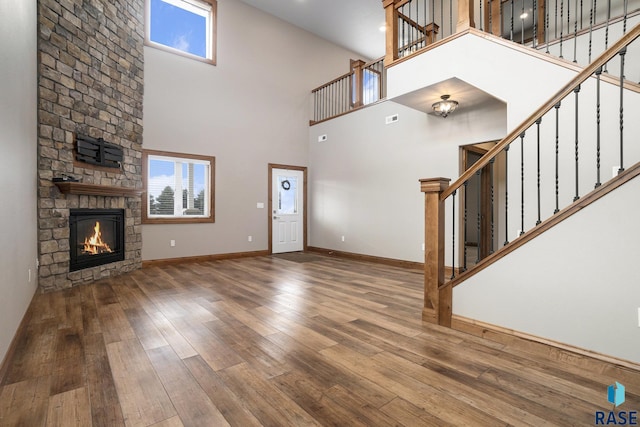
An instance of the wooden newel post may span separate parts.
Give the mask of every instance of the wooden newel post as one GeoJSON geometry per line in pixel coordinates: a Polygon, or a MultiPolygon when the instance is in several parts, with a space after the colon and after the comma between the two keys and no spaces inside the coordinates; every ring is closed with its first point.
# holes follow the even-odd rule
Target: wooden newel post
{"type": "Polygon", "coordinates": [[[391,65],[398,57],[398,38],[397,34],[398,30],[398,13],[395,4],[400,0],[382,0],[382,5],[385,10],[386,34],[385,33],[386,41],[386,51],[384,61],[384,65],[387,66],[391,65]]]}
{"type": "Polygon", "coordinates": [[[361,60],[351,60],[350,63],[351,72],[353,73],[354,77],[351,81],[355,87],[355,91],[353,87],[351,91],[352,101],[352,108],[361,107],[363,104],[363,73],[365,62],[361,60]]]}
{"type": "Polygon", "coordinates": [[[424,298],[423,319],[445,326],[451,326],[452,303],[452,287],[441,288],[444,283],[444,234],[445,216],[444,201],[439,200],[442,192],[448,188],[450,179],[439,177],[441,178],[420,179],[421,190],[425,195],[425,251],[424,274],[424,298]]]}

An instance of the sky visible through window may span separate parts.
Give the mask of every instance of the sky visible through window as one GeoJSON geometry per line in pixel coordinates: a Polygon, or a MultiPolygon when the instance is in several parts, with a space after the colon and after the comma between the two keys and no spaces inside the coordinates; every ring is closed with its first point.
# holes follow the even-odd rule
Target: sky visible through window
{"type": "Polygon", "coordinates": [[[161,0],[151,0],[151,16],[150,37],[151,41],[205,58],[207,57],[206,41],[207,37],[207,23],[205,17],[179,7],[173,5],[161,0]]]}

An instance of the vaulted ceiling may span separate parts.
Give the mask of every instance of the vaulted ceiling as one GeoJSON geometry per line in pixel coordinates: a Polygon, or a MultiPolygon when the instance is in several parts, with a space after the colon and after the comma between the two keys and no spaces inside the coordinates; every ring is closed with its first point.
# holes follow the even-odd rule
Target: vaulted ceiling
{"type": "Polygon", "coordinates": [[[375,59],[384,55],[385,45],[385,34],[380,28],[384,26],[385,20],[384,11],[381,0],[240,0],[250,5],[339,45],[360,54],[363,59],[375,59]]]}

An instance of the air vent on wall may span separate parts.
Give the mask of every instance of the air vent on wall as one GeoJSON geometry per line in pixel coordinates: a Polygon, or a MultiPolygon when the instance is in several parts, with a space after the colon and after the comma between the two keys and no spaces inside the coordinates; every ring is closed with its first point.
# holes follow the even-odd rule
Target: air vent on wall
{"type": "Polygon", "coordinates": [[[398,114],[393,114],[395,115],[387,116],[385,119],[385,124],[389,124],[394,123],[398,121],[398,114]]]}

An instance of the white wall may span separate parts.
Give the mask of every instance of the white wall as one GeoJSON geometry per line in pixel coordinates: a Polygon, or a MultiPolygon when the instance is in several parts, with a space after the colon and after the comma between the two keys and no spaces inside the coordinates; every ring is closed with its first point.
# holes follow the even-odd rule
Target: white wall
{"type": "Polygon", "coordinates": [[[459,175],[459,146],[495,140],[505,135],[505,108],[496,106],[493,110],[461,110],[444,119],[390,101],[386,101],[311,127],[310,136],[310,180],[311,195],[309,225],[311,246],[389,258],[420,262],[425,258],[422,250],[424,223],[424,195],[420,191],[419,178],[448,177],[454,179],[459,175]],[[385,125],[385,117],[397,113],[399,118],[396,123],[385,125]],[[327,141],[318,143],[318,136],[327,134],[327,141]]]}
{"type": "Polygon", "coordinates": [[[216,224],[163,225],[143,225],[143,259],[147,260],[267,249],[268,217],[266,210],[268,199],[268,163],[308,166],[308,125],[310,117],[310,95],[312,89],[348,71],[349,59],[356,55],[236,0],[218,0],[217,66],[212,66],[151,48],[145,47],[144,148],[216,156],[216,224]],[[256,209],[257,202],[265,203],[265,209],[256,209]],[[176,247],[168,247],[171,239],[176,240],[176,247]],[[253,242],[246,241],[249,235],[253,236],[253,242]]]}
{"type": "Polygon", "coordinates": [[[0,4],[0,131],[0,179],[4,184],[4,207],[0,212],[0,361],[3,359],[36,289],[37,226],[36,209],[37,108],[36,89],[37,78],[36,61],[36,0],[3,0],[0,4]],[[31,281],[29,282],[29,269],[31,269],[31,281]]]}
{"type": "Polygon", "coordinates": [[[388,81],[387,95],[389,99],[456,77],[507,103],[507,130],[512,130],[555,93],[576,74],[575,72],[514,49],[473,34],[467,34],[449,42],[443,47],[426,52],[412,59],[389,68],[387,73],[388,81]]]}
{"type": "Polygon", "coordinates": [[[453,292],[453,310],[454,314],[517,330],[640,363],[640,330],[638,326],[640,301],[636,262],[640,255],[637,237],[640,233],[640,223],[638,219],[640,180],[636,178],[558,225],[456,287],[453,292]]]}

